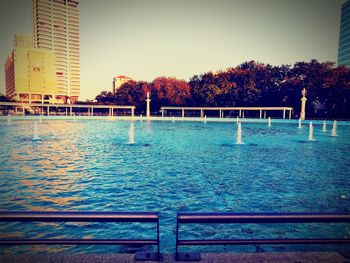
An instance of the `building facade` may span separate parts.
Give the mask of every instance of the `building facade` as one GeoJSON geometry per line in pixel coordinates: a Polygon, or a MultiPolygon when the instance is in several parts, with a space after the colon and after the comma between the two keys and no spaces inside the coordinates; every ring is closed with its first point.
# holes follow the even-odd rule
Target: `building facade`
{"type": "Polygon", "coordinates": [[[80,52],[79,37],[80,33],[79,26],[79,9],[77,0],[32,0],[33,6],[33,25],[34,47],[53,51],[55,58],[56,76],[57,82],[55,100],[62,103],[73,103],[77,101],[80,94],[80,52]]]}
{"type": "Polygon", "coordinates": [[[339,43],[338,54],[338,65],[344,65],[348,67],[350,67],[350,0],[348,0],[342,4],[341,16],[340,31],[339,43]]]}
{"type": "Polygon", "coordinates": [[[129,77],[122,75],[120,75],[113,78],[113,94],[115,94],[115,92],[119,89],[122,84],[127,83],[125,82],[133,81],[133,79],[129,77]]]}
{"type": "Polygon", "coordinates": [[[38,49],[33,48],[33,39],[31,35],[24,35],[16,34],[13,42],[14,46],[13,50],[5,62],[5,72],[6,94],[8,98],[27,103],[48,103],[55,102],[56,86],[56,70],[54,64],[55,60],[53,52],[49,50],[37,48],[38,49]]]}

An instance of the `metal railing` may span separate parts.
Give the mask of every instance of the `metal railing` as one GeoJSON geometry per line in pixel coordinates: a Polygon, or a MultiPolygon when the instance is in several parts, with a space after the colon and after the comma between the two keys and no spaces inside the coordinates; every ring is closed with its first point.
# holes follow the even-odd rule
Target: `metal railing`
{"type": "Polygon", "coordinates": [[[139,246],[146,245],[157,246],[157,252],[137,252],[135,255],[135,260],[159,260],[160,256],[159,233],[159,217],[157,212],[78,212],[72,211],[56,212],[36,211],[32,212],[22,211],[0,211],[0,222],[80,222],[123,222],[127,223],[131,222],[152,223],[156,224],[156,239],[32,239],[12,238],[0,239],[0,245],[141,245],[139,246]]]}
{"type": "Polygon", "coordinates": [[[176,260],[200,260],[200,253],[179,253],[178,248],[180,246],[193,246],[216,245],[247,245],[268,244],[272,245],[279,244],[350,244],[350,238],[292,238],[260,239],[208,239],[194,240],[196,239],[185,240],[179,238],[179,228],[181,224],[200,224],[209,223],[216,224],[245,223],[254,223],[258,224],[273,223],[350,223],[350,214],[324,213],[273,213],[269,214],[263,213],[177,213],[176,238],[176,260]]]}

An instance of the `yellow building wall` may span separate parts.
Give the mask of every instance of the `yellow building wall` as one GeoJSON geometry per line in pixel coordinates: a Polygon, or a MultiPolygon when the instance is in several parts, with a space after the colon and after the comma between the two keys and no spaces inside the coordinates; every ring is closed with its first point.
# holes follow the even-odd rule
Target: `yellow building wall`
{"type": "MultiPolygon", "coordinates": [[[[38,49],[17,48],[14,50],[15,64],[14,62],[15,72],[16,93],[18,97],[19,94],[40,95],[51,95],[53,99],[56,92],[56,76],[55,59],[53,54],[50,50],[38,49]]],[[[34,96],[35,99],[39,99],[41,96],[34,96]]]]}

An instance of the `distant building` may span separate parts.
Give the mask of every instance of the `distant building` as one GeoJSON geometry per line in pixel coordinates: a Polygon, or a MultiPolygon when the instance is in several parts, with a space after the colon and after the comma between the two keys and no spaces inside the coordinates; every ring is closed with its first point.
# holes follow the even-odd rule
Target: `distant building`
{"type": "Polygon", "coordinates": [[[113,78],[113,94],[115,94],[115,92],[119,89],[121,85],[127,82],[132,81],[133,81],[133,79],[123,75],[119,75],[121,76],[117,76],[113,78]]]}
{"type": "Polygon", "coordinates": [[[338,65],[345,65],[350,68],[350,2],[349,0],[342,4],[341,16],[340,31],[338,54],[338,65]]]}
{"type": "Polygon", "coordinates": [[[56,73],[57,82],[55,98],[57,102],[73,102],[77,101],[80,94],[80,60],[79,27],[79,9],[77,0],[32,0],[33,10],[33,26],[34,48],[42,48],[53,51],[55,56],[54,64],[56,67],[56,73]]]}
{"type": "Polygon", "coordinates": [[[53,52],[47,49],[33,48],[33,39],[31,35],[27,34],[16,34],[13,43],[14,45],[13,50],[5,62],[5,72],[6,94],[8,98],[23,102],[31,102],[44,103],[55,102],[54,97],[56,90],[56,79],[54,62],[55,60],[53,52]]]}

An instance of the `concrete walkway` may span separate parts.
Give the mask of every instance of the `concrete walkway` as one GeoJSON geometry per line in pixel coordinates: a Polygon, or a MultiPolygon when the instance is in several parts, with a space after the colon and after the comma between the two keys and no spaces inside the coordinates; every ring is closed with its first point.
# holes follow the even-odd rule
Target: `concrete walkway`
{"type": "MultiPolygon", "coordinates": [[[[350,259],[344,257],[340,254],[336,252],[288,252],[284,253],[243,253],[221,254],[201,254],[202,260],[195,262],[216,263],[242,262],[247,263],[271,263],[275,262],[282,263],[341,263],[350,262],[350,259]]],[[[0,263],[7,263],[21,262],[26,263],[57,263],[55,262],[64,263],[106,263],[119,262],[123,263],[134,262],[134,254],[48,254],[44,255],[0,255],[0,263]]],[[[174,260],[174,254],[164,254],[159,262],[181,262],[174,260]]],[[[155,262],[153,261],[135,261],[138,262],[155,262]]]]}

